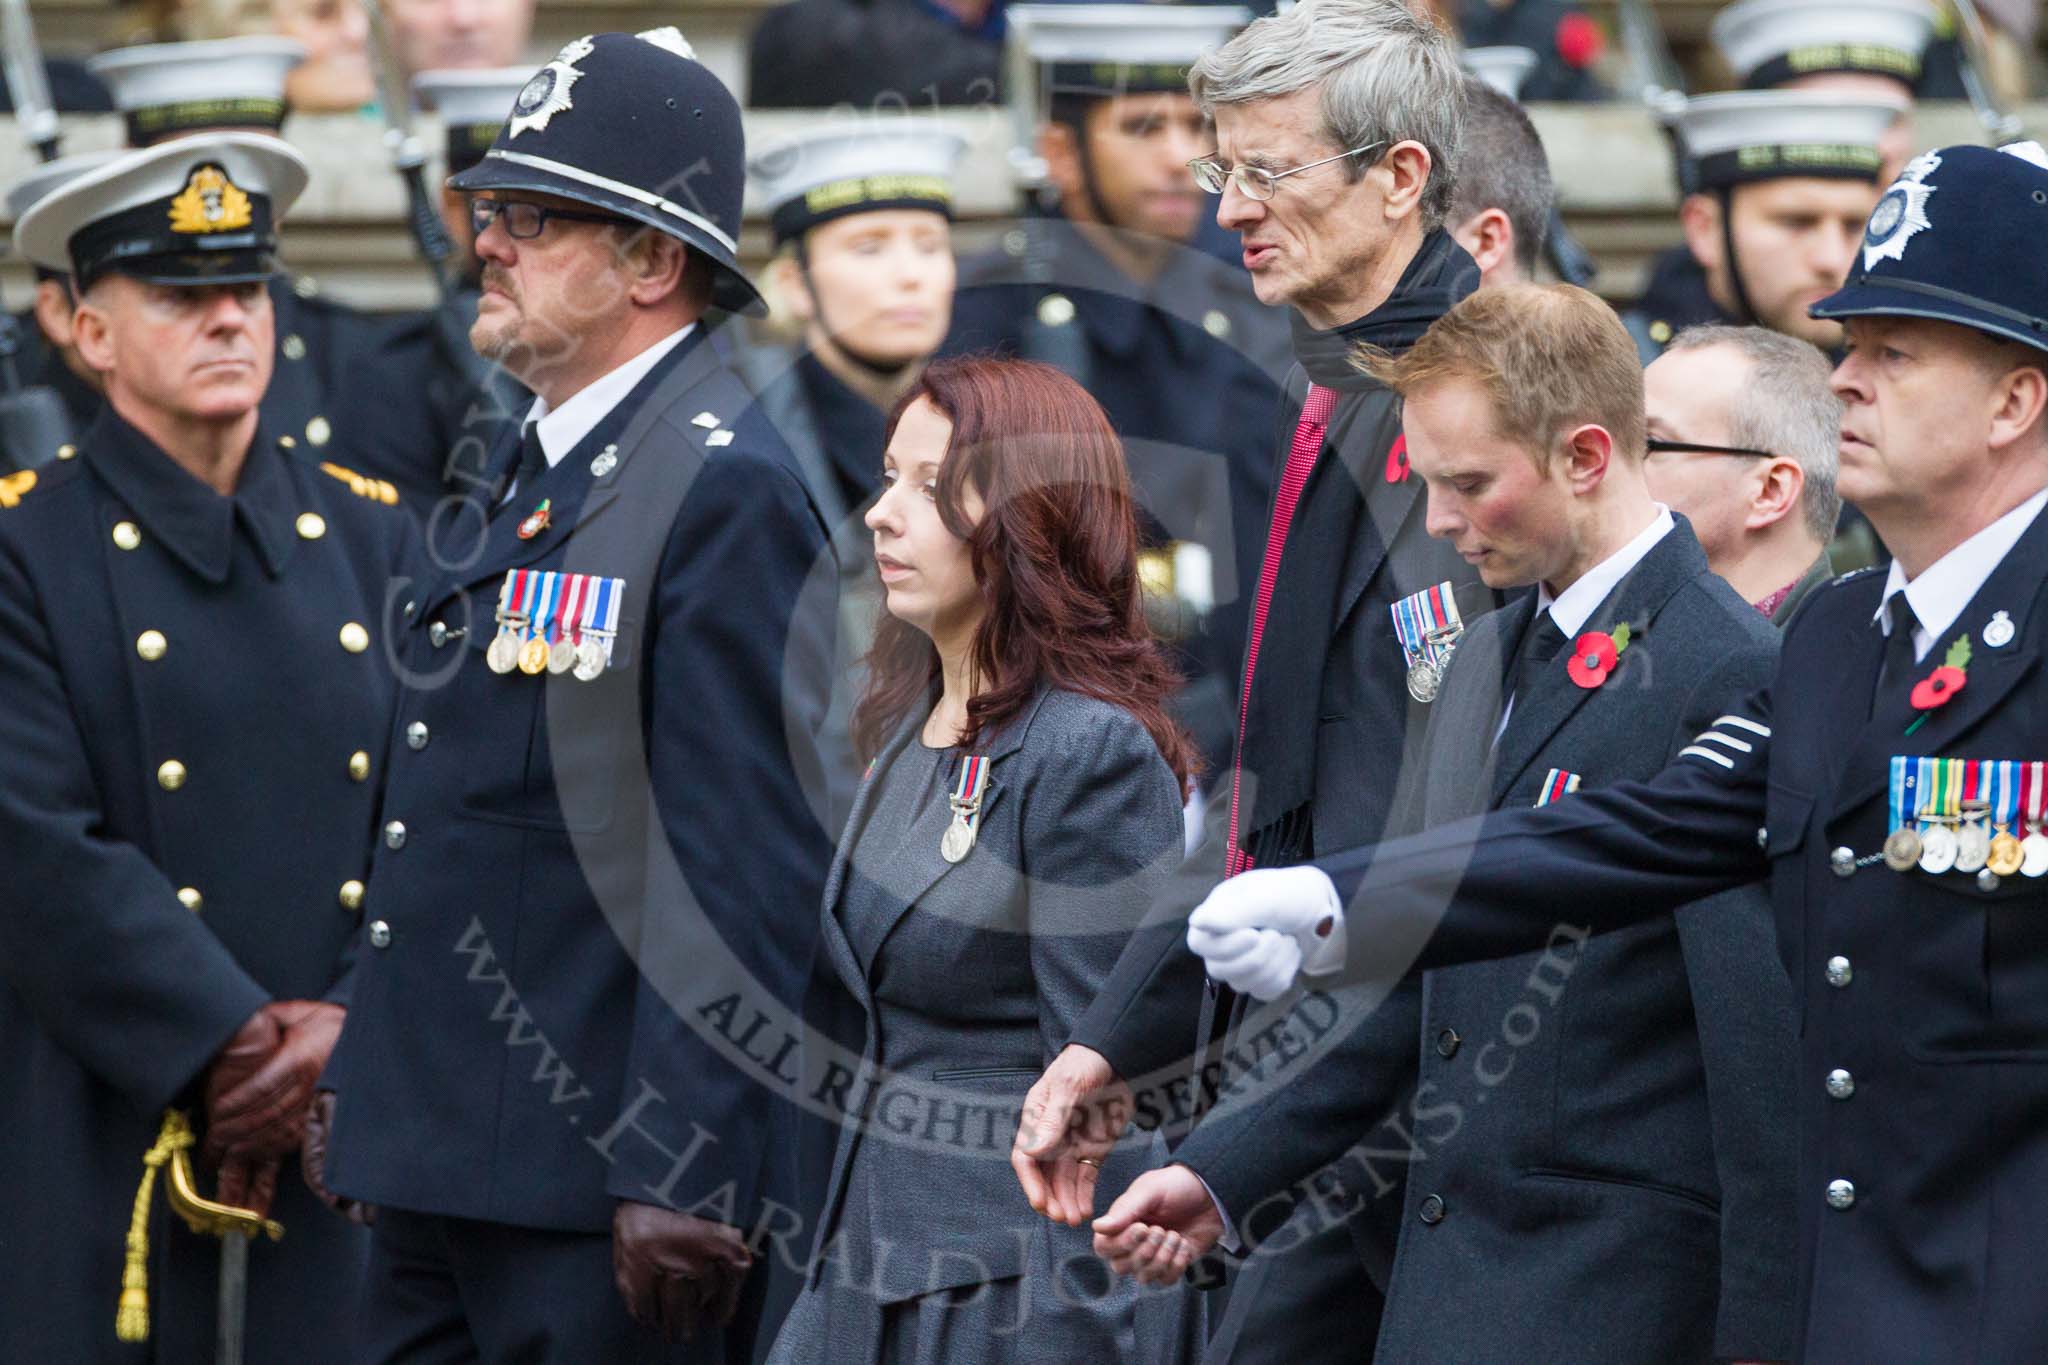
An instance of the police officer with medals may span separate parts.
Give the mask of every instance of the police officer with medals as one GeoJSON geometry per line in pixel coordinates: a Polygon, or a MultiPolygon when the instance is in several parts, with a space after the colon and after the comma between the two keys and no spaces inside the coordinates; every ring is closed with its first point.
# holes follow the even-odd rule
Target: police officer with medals
{"type": "MultiPolygon", "coordinates": [[[[71,321],[76,302],[68,269],[54,269],[35,265],[35,302],[13,318],[18,349],[14,357],[17,378],[23,387],[43,387],[55,392],[69,425],[46,450],[0,450],[0,463],[10,471],[38,466],[52,459],[90,425],[103,403],[98,378],[78,356],[71,337],[71,321]]],[[[8,187],[5,196],[9,221],[17,222],[35,202],[74,178],[108,163],[118,152],[92,152],[63,157],[40,165],[8,187]]]]}
{"type": "Polygon", "coordinates": [[[336,1199],[377,1206],[358,1361],[413,1361],[432,1348],[536,1361],[746,1360],[780,1249],[761,1240],[793,1214],[794,1122],[778,1105],[801,1034],[781,1011],[801,1001],[830,850],[815,740],[829,683],[832,610],[802,611],[804,585],[832,563],[826,529],[793,459],[726,362],[713,311],[759,313],[760,299],[736,263],[745,157],[739,107],[674,28],[576,38],[530,77],[483,160],[451,182],[472,199],[483,288],[472,344],[514,368],[537,397],[491,466],[505,493],[434,547],[436,563],[401,593],[400,693],[357,992],[319,1102],[308,1167],[336,1199]]]}
{"type": "Polygon", "coordinates": [[[765,412],[795,453],[833,537],[839,572],[839,663],[833,711],[836,741],[844,745],[851,704],[861,691],[857,665],[866,653],[881,605],[872,534],[861,519],[877,493],[887,413],[945,337],[950,320],[955,268],[950,232],[954,171],[966,142],[950,129],[895,120],[879,125],[865,120],[813,129],[754,153],[749,166],[774,235],[773,295],[803,322],[802,351],[759,346],[741,361],[765,412]]]}
{"type": "MultiPolygon", "coordinates": [[[[1880,186],[1894,179],[1913,150],[1912,93],[1932,30],[1933,12],[1925,0],[1742,0],[1719,11],[1711,28],[1711,42],[1748,92],[1781,90],[1891,108],[1876,142],[1880,164],[1874,179],[1880,186]]],[[[1811,299],[1776,299],[1781,291],[1759,279],[1754,290],[1745,289],[1741,266],[1731,264],[1738,215],[1756,224],[1766,221],[1752,208],[1739,215],[1735,200],[1743,196],[1716,185],[1696,183],[1686,159],[1682,131],[1679,137],[1681,210],[1687,241],[1657,256],[1641,300],[1623,315],[1648,363],[1685,326],[1704,323],[1761,324],[1832,347],[1833,331],[1814,332],[1803,308],[1811,299]]],[[[1792,262],[1816,249],[1846,254],[1860,232],[1860,221],[1839,245],[1798,250],[1793,243],[1759,240],[1745,259],[1752,268],[1776,274],[1773,255],[1792,262]]],[[[1830,205],[1823,200],[1787,204],[1793,219],[1827,217],[1830,205]]],[[[1806,200],[1802,190],[1781,186],[1772,196],[1806,200]]],[[[1770,136],[1767,122],[1759,122],[1760,136],[1770,136]]]]}
{"type": "Polygon", "coordinates": [[[2048,808],[2043,778],[2048,722],[2048,285],[2013,268],[2048,229],[2048,154],[2031,142],[1998,150],[1954,145],[1916,157],[1875,207],[1848,283],[1814,310],[1846,325],[1848,346],[1833,383],[1844,404],[1840,483],[1897,555],[1889,569],[1852,574],[1817,592],[1787,631],[1774,682],[1701,733],[1659,776],[1361,851],[1323,854],[1316,867],[1253,872],[1223,885],[1190,920],[1209,967],[1265,997],[1284,991],[1304,957],[1379,981],[1421,966],[1503,955],[1539,945],[1560,911],[1530,887],[1562,887],[1572,919],[1599,931],[1643,920],[1715,888],[1768,879],[1781,957],[1799,1003],[1799,1360],[2031,1360],[2048,1334],[2033,1211],[2048,1206],[2047,1021],[2048,808]]]}
{"type": "Polygon", "coordinates": [[[1881,146],[1897,115],[1892,104],[1825,93],[1761,91],[1705,95],[1685,102],[1672,118],[1688,191],[1679,213],[1687,244],[1658,261],[1644,297],[1622,317],[1647,365],[1683,327],[1703,323],[1760,324],[1831,350],[1841,342],[1838,324],[1810,316],[1807,308],[1845,278],[1881,181],[1881,146]]]}
{"type": "MultiPolygon", "coordinates": [[[[265,36],[135,46],[102,53],[89,60],[87,67],[107,85],[124,120],[130,145],[143,148],[202,131],[279,131],[287,114],[286,75],[307,56],[303,46],[291,40],[265,36]]],[[[354,356],[372,344],[384,325],[322,295],[313,277],[279,271],[268,284],[276,320],[277,354],[273,384],[264,399],[267,423],[317,461],[331,463],[349,474],[354,414],[371,406],[357,401],[343,382],[354,356]]],[[[396,503],[396,493],[386,480],[367,485],[383,500],[396,503]]]]}
{"type": "Polygon", "coordinates": [[[249,1359],[341,1363],[366,1243],[292,1177],[303,1117],[348,999],[392,696],[382,615],[388,581],[404,572],[414,540],[404,517],[290,457],[259,409],[274,354],[268,293],[278,221],[307,183],[303,159],[268,135],[205,135],[120,157],[42,197],[16,225],[15,246],[40,268],[72,277],[76,348],[103,383],[108,401],[72,451],[0,481],[0,667],[10,682],[0,717],[0,845],[11,887],[0,915],[0,1097],[18,1121],[0,1156],[0,1359],[72,1362],[212,1359],[217,1326],[243,1328],[249,1359]],[[223,1243],[170,1216],[166,1197],[193,1215],[193,1194],[246,1210],[239,1225],[257,1233],[240,1287],[215,1284],[223,1243]],[[263,1237],[262,1213],[284,1225],[284,1241],[263,1237]],[[216,1324],[238,1296],[245,1322],[216,1324]]]}
{"type": "MultiPolygon", "coordinates": [[[[363,404],[350,429],[350,455],[362,474],[390,483],[406,505],[427,522],[430,533],[447,524],[455,509],[436,510],[446,499],[491,498],[485,465],[507,422],[517,421],[532,397],[502,366],[478,356],[469,345],[468,330],[477,313],[480,271],[466,197],[444,187],[441,218],[454,248],[454,288],[435,307],[397,319],[372,346],[358,350],[343,380],[348,392],[376,395],[376,402],[363,404]]],[[[446,174],[454,177],[481,162],[518,94],[534,73],[531,67],[426,71],[413,78],[413,90],[420,106],[441,115],[446,174]]]]}
{"type": "Polygon", "coordinates": [[[1187,680],[1175,712],[1201,745],[1212,773],[1224,771],[1237,722],[1235,682],[1272,484],[1270,420],[1279,403],[1278,378],[1290,363],[1284,314],[1259,306],[1235,254],[1222,262],[1197,244],[1215,203],[1192,185],[1185,163],[1211,150],[1210,134],[1187,89],[1187,67],[1242,26],[1248,16],[1237,7],[1084,6],[1035,5],[1010,8],[1010,102],[1045,171],[1038,205],[1006,232],[997,250],[962,262],[948,354],[994,350],[1054,364],[1079,380],[1102,405],[1124,443],[1151,545],[1140,560],[1155,630],[1176,645],[1187,680]]]}

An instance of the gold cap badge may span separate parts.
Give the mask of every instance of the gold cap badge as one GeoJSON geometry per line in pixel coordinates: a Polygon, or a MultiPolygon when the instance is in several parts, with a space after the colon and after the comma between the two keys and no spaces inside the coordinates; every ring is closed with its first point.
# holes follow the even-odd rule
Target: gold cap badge
{"type": "Polygon", "coordinates": [[[205,164],[194,169],[184,189],[171,200],[169,216],[171,230],[178,233],[199,234],[229,231],[249,227],[253,221],[249,195],[234,184],[217,164],[205,164]]]}

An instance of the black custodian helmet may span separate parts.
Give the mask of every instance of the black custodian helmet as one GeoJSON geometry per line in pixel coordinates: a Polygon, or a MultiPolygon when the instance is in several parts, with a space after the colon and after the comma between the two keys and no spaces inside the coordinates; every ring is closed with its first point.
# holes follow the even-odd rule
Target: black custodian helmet
{"type": "Polygon", "coordinates": [[[634,34],[608,33],[574,39],[525,83],[483,161],[449,179],[456,191],[526,191],[568,198],[663,231],[703,255],[714,267],[713,303],[729,311],[760,316],[766,305],[738,266],[737,249],[746,172],[740,106],[674,27],[634,34]]]}

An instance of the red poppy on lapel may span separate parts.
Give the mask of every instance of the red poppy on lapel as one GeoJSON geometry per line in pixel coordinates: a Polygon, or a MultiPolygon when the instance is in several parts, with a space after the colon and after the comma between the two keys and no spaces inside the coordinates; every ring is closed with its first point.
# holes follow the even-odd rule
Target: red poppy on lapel
{"type": "Polygon", "coordinates": [[[1611,635],[1604,632],[1587,632],[1580,635],[1573,645],[1567,664],[1567,672],[1573,682],[1581,688],[1592,689],[1601,687],[1617,664],[1620,654],[1627,649],[1631,638],[1630,627],[1622,622],[1611,635]]]}
{"type": "Polygon", "coordinates": [[[1397,435],[1388,452],[1385,467],[1385,479],[1390,484],[1397,484],[1407,480],[1410,473],[1410,466],[1406,447],[1405,432],[1397,435]]]}

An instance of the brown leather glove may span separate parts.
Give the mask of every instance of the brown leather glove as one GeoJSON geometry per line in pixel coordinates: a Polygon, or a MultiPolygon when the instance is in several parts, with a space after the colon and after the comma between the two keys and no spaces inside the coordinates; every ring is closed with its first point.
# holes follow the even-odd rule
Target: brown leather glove
{"type": "Polygon", "coordinates": [[[325,1184],[325,1170],[328,1141],[332,1131],[337,1098],[334,1090],[317,1091],[308,1108],[300,1154],[302,1175],[309,1188],[325,1205],[359,1225],[368,1226],[376,1220],[377,1206],[334,1195],[325,1184]]]}
{"type": "Polygon", "coordinates": [[[205,1157],[216,1165],[228,1157],[281,1157],[298,1149],[314,1087],[346,1018],[343,1007],[319,1001],[280,1001],[264,1006],[262,1010],[282,1033],[282,1041],[252,1073],[216,1065],[205,1087],[207,1126],[205,1157]]]}
{"type": "Polygon", "coordinates": [[[221,1203],[267,1215],[275,1196],[281,1162],[276,1158],[252,1158],[229,1156],[220,1167],[214,1199],[221,1203]]]}
{"type": "Polygon", "coordinates": [[[671,1342],[692,1340],[700,1329],[723,1327],[732,1320],[753,1257],[741,1233],[733,1227],[656,1206],[621,1201],[614,1216],[614,1280],[633,1318],[671,1342]]]}

